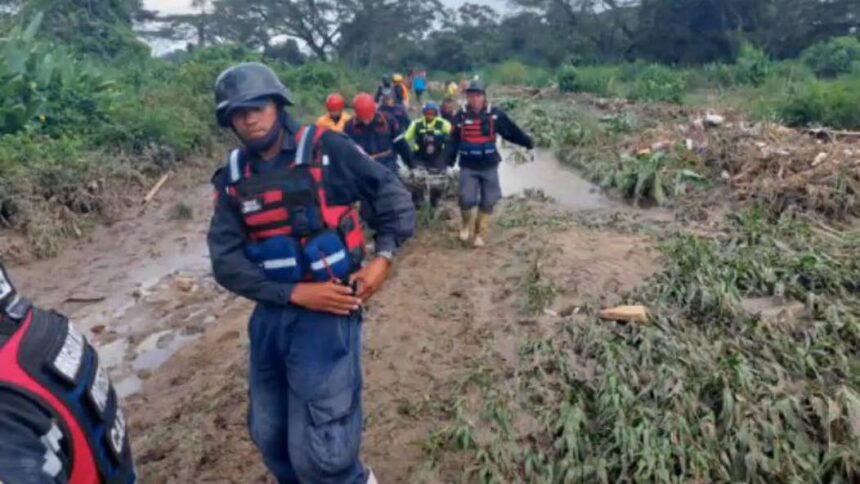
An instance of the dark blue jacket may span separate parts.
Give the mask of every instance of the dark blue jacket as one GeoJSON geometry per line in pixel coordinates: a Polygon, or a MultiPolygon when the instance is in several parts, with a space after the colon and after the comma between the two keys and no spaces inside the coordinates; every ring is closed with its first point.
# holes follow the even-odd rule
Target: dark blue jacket
{"type": "Polygon", "coordinates": [[[381,162],[395,162],[399,153],[407,165],[411,165],[411,149],[402,137],[402,132],[397,121],[386,112],[378,112],[370,125],[362,124],[355,118],[351,119],[346,126],[344,132],[370,156],[381,162]]]}
{"type": "Polygon", "coordinates": [[[411,123],[411,120],[405,108],[399,104],[392,106],[382,105],[379,109],[381,112],[386,113],[397,122],[397,128],[400,133],[405,132],[409,127],[411,123]]]}
{"type": "MultiPolygon", "coordinates": [[[[323,151],[329,158],[329,170],[325,181],[328,201],[334,205],[349,205],[361,201],[361,214],[374,232],[376,251],[394,251],[413,234],[415,226],[415,210],[409,193],[394,173],[370,159],[357,148],[355,144],[343,135],[329,131],[320,140],[323,151]]],[[[244,251],[248,239],[240,210],[234,198],[226,195],[228,171],[222,168],[215,172],[212,180],[216,193],[217,200],[208,235],[208,244],[214,275],[217,282],[230,291],[252,300],[275,305],[288,305],[295,285],[270,280],[259,266],[247,258],[244,251]]],[[[252,170],[263,171],[272,168],[272,164],[292,162],[297,148],[295,134],[298,127],[288,124],[281,155],[273,161],[250,160],[252,170]]]]}

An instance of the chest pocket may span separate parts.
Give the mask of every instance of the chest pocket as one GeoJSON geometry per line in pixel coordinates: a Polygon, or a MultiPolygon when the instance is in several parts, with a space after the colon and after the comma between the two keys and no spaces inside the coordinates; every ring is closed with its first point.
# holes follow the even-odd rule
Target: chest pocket
{"type": "Polygon", "coordinates": [[[282,235],[301,238],[309,236],[323,229],[324,223],[316,182],[306,168],[283,169],[270,174],[246,177],[236,185],[236,196],[243,219],[252,240],[261,240],[282,235]]]}

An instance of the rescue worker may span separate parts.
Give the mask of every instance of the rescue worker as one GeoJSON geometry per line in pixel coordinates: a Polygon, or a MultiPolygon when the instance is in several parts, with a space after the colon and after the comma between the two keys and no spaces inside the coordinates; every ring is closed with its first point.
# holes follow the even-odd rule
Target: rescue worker
{"type": "Polygon", "coordinates": [[[409,89],[405,82],[403,75],[399,74],[393,74],[393,88],[397,97],[399,101],[404,107],[408,109],[410,105],[410,98],[409,89]]]}
{"type": "Polygon", "coordinates": [[[423,117],[411,123],[404,137],[413,149],[414,154],[410,168],[420,168],[426,171],[429,176],[417,179],[413,187],[413,201],[418,207],[423,203],[425,196],[425,191],[429,191],[429,199],[431,207],[435,208],[445,191],[446,171],[449,155],[447,151],[450,142],[451,124],[440,116],[440,109],[437,103],[431,101],[425,104],[422,111],[423,117]]]}
{"type": "Polygon", "coordinates": [[[224,287],[257,303],[250,319],[250,390],[249,431],[267,466],[280,483],[376,483],[374,476],[359,460],[362,425],[361,386],[361,352],[362,308],[387,279],[396,249],[414,233],[415,213],[408,193],[394,174],[369,158],[345,136],[313,127],[300,127],[284,108],[293,104],[292,95],[269,67],[259,63],[243,63],[225,70],[216,81],[216,115],[219,125],[231,128],[243,144],[231,153],[227,165],[213,174],[216,204],[207,238],[215,280],[224,287]],[[368,262],[361,223],[354,207],[359,201],[375,236],[376,257],[368,262]]]}
{"type": "Polygon", "coordinates": [[[474,247],[484,247],[488,233],[490,220],[495,205],[502,197],[498,171],[498,164],[502,161],[497,146],[497,135],[501,135],[505,140],[531,150],[534,146],[532,138],[524,132],[502,111],[487,102],[485,88],[479,80],[472,80],[466,89],[467,103],[458,113],[452,134],[452,153],[459,159],[460,171],[459,199],[462,217],[462,223],[459,236],[464,243],[472,240],[474,247]]]}
{"type": "MultiPolygon", "coordinates": [[[[393,90],[392,80],[390,76],[384,75],[382,78],[382,83],[378,86],[375,94],[374,99],[377,104],[382,104],[384,94],[386,90],[393,90]]],[[[403,103],[402,93],[398,91],[395,91],[395,95],[397,96],[397,103],[403,103]]]]}
{"type": "Polygon", "coordinates": [[[351,118],[350,113],[345,112],[346,102],[343,96],[337,92],[328,96],[326,103],[327,114],[326,114],[317,119],[317,126],[320,128],[342,133],[346,124],[351,118]]]}
{"type": "Polygon", "coordinates": [[[441,116],[448,121],[453,124],[456,120],[457,114],[460,109],[459,103],[454,99],[450,98],[446,98],[443,102],[441,106],[441,116]]]}
{"type": "Polygon", "coordinates": [[[5,269],[0,264],[0,483],[60,483],[83,484],[110,483],[134,483],[136,479],[128,438],[125,418],[108,375],[95,350],[65,316],[37,308],[18,294],[8,278],[5,269]]]}
{"type": "Polygon", "coordinates": [[[376,104],[370,95],[362,93],[356,96],[353,105],[356,116],[346,124],[345,133],[369,155],[371,159],[378,161],[394,174],[398,174],[397,155],[401,156],[408,167],[411,163],[411,154],[409,146],[400,136],[401,132],[398,122],[392,117],[386,113],[378,111],[376,104]]]}
{"type": "Polygon", "coordinates": [[[392,89],[384,91],[381,105],[379,107],[379,111],[386,113],[397,122],[397,131],[403,133],[411,125],[411,120],[407,111],[403,106],[403,105],[396,102],[396,97],[392,89]]]}
{"type": "Polygon", "coordinates": [[[454,79],[449,80],[446,86],[446,99],[456,100],[459,96],[460,92],[460,88],[458,83],[454,79]]]}
{"type": "Polygon", "coordinates": [[[416,99],[419,104],[422,102],[422,98],[424,93],[427,89],[427,76],[426,71],[421,70],[413,74],[413,87],[415,94],[416,99]]]}

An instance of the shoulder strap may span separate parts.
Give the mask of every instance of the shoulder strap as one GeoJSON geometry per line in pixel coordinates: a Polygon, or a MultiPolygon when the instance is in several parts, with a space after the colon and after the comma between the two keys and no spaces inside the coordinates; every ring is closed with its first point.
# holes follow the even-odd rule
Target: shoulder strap
{"type": "MultiPolygon", "coordinates": [[[[298,145],[296,153],[295,165],[311,165],[314,161],[315,151],[318,146],[322,136],[326,130],[310,124],[299,129],[296,136],[298,145]]],[[[323,164],[327,164],[327,156],[323,156],[323,164]]]]}
{"type": "Polygon", "coordinates": [[[229,184],[236,184],[241,180],[243,173],[241,149],[237,148],[231,152],[228,163],[229,169],[229,184]]]}

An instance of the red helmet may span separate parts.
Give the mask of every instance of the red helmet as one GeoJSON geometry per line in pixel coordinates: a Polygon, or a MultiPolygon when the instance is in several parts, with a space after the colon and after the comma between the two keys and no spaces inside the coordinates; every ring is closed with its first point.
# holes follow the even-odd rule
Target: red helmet
{"type": "Polygon", "coordinates": [[[370,94],[364,93],[355,96],[353,106],[357,118],[361,121],[367,123],[371,122],[374,118],[377,110],[377,106],[374,99],[370,94]]]}
{"type": "Polygon", "coordinates": [[[337,93],[333,93],[327,97],[326,102],[326,106],[329,113],[338,113],[342,112],[345,108],[346,104],[345,98],[341,94],[337,93]]]}

